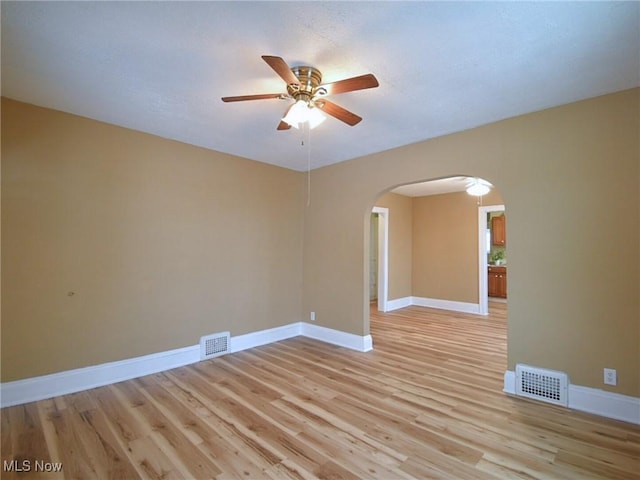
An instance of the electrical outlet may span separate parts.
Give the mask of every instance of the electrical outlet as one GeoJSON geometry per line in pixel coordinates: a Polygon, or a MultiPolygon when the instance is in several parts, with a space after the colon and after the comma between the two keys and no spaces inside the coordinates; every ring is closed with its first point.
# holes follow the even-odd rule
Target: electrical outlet
{"type": "Polygon", "coordinates": [[[311,321],[315,321],[316,320],[315,316],[315,312],[311,311],[313,312],[310,312],[310,319],[311,321]]]}
{"type": "Polygon", "coordinates": [[[604,369],[604,384],[609,385],[613,385],[613,386],[617,385],[617,373],[615,369],[605,368],[604,369]]]}

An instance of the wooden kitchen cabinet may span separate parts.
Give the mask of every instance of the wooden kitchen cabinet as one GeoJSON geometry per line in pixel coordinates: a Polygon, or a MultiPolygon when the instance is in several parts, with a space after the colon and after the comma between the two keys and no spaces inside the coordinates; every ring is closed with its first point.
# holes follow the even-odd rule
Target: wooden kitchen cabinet
{"type": "Polygon", "coordinates": [[[495,217],[492,217],[491,221],[492,225],[492,244],[499,246],[506,246],[506,217],[503,215],[495,217]]]}
{"type": "Polygon", "coordinates": [[[507,298],[507,274],[506,267],[494,266],[488,266],[488,296],[492,297],[507,298]]]}

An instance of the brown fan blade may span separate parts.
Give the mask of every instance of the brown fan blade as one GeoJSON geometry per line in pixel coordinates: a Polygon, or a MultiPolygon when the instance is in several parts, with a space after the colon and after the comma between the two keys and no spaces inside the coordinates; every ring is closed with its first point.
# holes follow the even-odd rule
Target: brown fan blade
{"type": "Polygon", "coordinates": [[[299,80],[293,73],[290,68],[287,64],[281,57],[273,56],[269,56],[263,55],[262,58],[286,83],[288,85],[292,84],[299,85],[299,80]]]}
{"type": "Polygon", "coordinates": [[[380,86],[376,78],[372,73],[359,76],[350,78],[326,84],[320,86],[320,88],[324,88],[327,90],[327,94],[338,94],[353,91],[377,87],[380,86]]]}
{"type": "Polygon", "coordinates": [[[281,93],[277,93],[275,94],[266,94],[250,95],[240,96],[222,97],[222,102],[232,102],[253,100],[272,99],[277,99],[282,98],[287,96],[281,93]]]}
{"type": "MultiPolygon", "coordinates": [[[[277,127],[277,130],[287,130],[291,128],[291,125],[290,125],[282,120],[281,120],[277,127]]],[[[286,117],[286,116],[289,112],[295,103],[293,104],[292,104],[286,109],[284,114],[282,118],[286,117]]]]}
{"type": "Polygon", "coordinates": [[[325,99],[322,99],[314,104],[324,112],[346,123],[351,126],[353,126],[360,122],[362,118],[338,105],[325,99]]]}

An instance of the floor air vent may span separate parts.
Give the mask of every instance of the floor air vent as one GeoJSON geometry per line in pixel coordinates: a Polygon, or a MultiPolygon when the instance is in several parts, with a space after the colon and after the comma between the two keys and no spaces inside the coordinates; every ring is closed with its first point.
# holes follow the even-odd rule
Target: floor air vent
{"type": "Polygon", "coordinates": [[[228,353],[230,349],[230,332],[223,332],[201,337],[200,342],[201,360],[212,358],[228,353]]]}
{"type": "Polygon", "coordinates": [[[566,373],[550,370],[542,369],[520,364],[516,365],[516,394],[522,396],[564,406],[568,406],[568,378],[566,373]]]}

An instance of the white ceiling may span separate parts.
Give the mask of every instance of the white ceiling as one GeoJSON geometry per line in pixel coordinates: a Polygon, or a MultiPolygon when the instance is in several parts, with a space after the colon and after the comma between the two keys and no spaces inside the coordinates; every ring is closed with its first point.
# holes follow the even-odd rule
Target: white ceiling
{"type": "Polygon", "coordinates": [[[526,113],[640,85],[640,2],[305,2],[2,2],[2,94],[14,99],[92,118],[223,152],[298,170],[307,169],[307,147],[311,144],[311,166],[315,168],[526,113]],[[321,69],[325,83],[372,72],[380,82],[379,88],[330,96],[331,100],[365,118],[352,128],[331,117],[314,131],[304,148],[299,130],[275,131],[287,104],[283,99],[223,104],[221,96],[284,92],[284,83],[262,59],[261,55],[281,56],[290,66],[309,65],[321,69]]]}
{"type": "Polygon", "coordinates": [[[412,197],[417,197],[450,193],[465,191],[471,179],[470,177],[460,176],[446,178],[404,185],[393,189],[392,192],[402,195],[412,197]]]}

